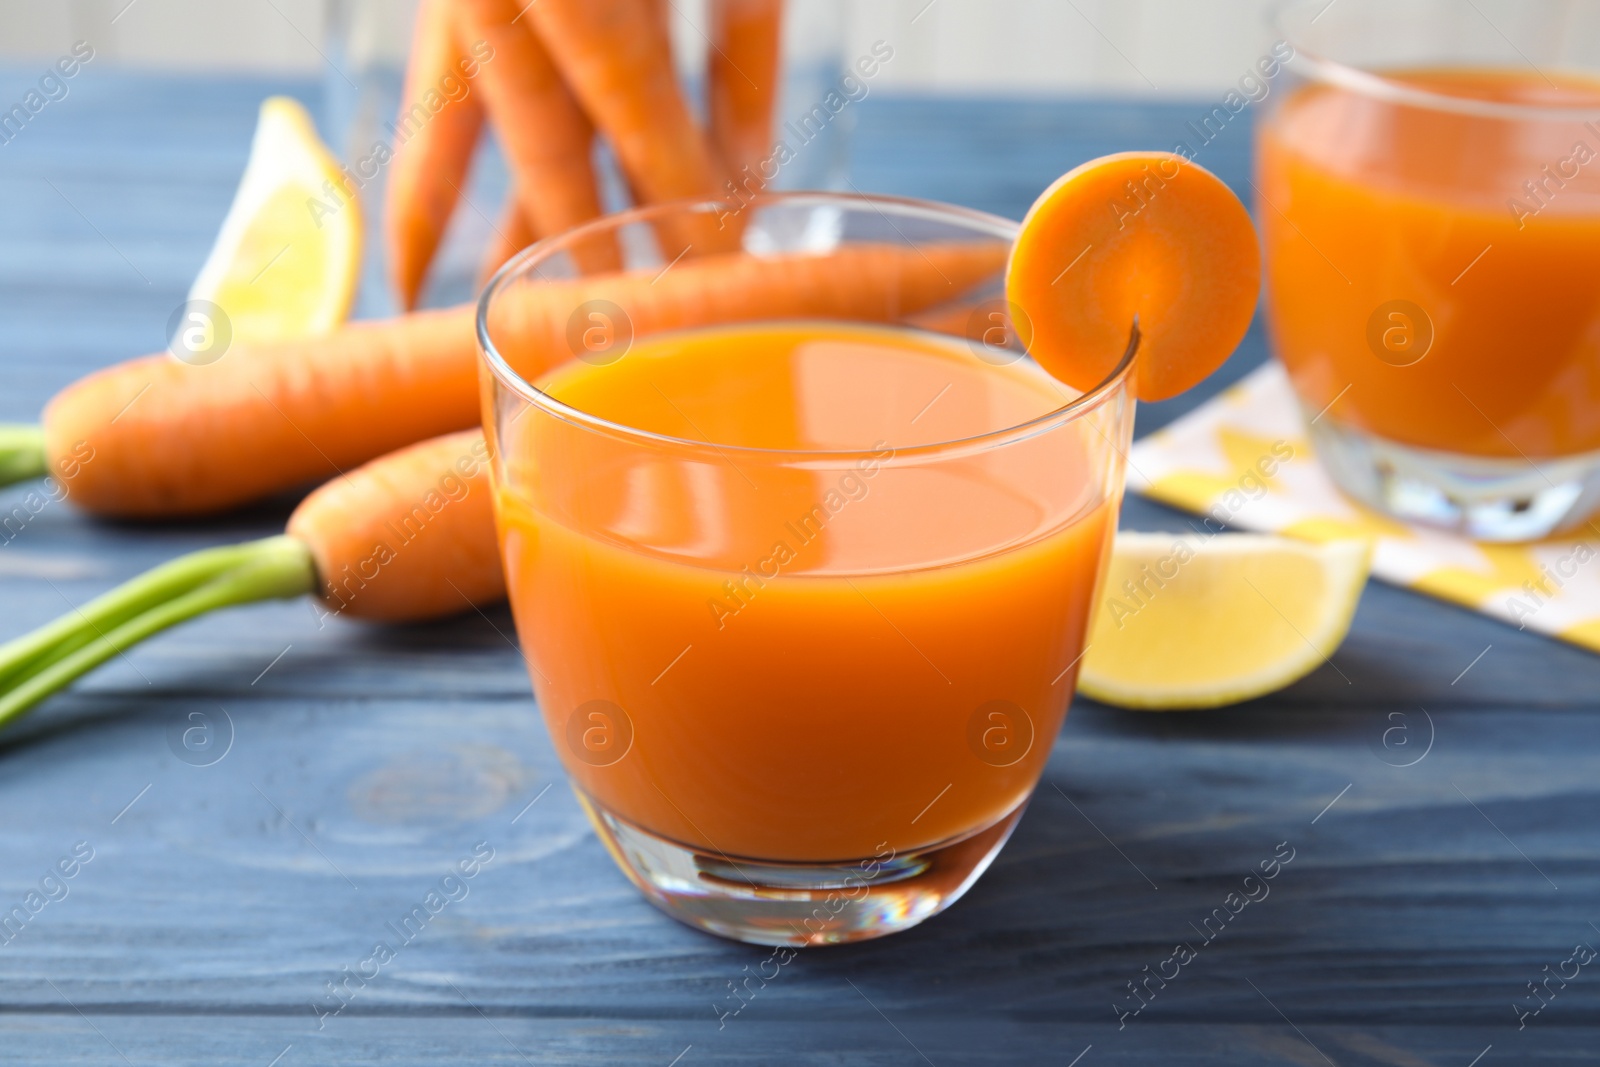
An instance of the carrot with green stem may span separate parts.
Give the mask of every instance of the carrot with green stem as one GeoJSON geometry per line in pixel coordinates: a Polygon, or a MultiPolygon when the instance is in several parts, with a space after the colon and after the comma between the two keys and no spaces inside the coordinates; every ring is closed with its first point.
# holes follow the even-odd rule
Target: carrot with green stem
{"type": "Polygon", "coordinates": [[[393,284],[403,308],[414,308],[427,273],[458,200],[482,129],[484,110],[469,86],[472,79],[493,63],[494,56],[481,37],[470,42],[465,50],[457,46],[452,0],[421,0],[416,18],[410,62],[406,74],[385,203],[385,225],[393,284]]]}
{"type": "MultiPolygon", "coordinates": [[[[94,667],[159,631],[218,608],[316,592],[333,612],[384,620],[427,619],[499,598],[504,592],[486,480],[488,456],[481,432],[472,430],[416,445],[339,475],[301,503],[282,536],[191,554],[132,581],[34,633],[0,647],[0,724],[14,717],[94,667]]],[[[813,317],[894,322],[996,277],[1007,255],[1004,241],[923,246],[857,245],[828,254],[706,258],[660,269],[529,285],[504,292],[491,327],[503,355],[518,372],[533,379],[570,356],[573,315],[595,300],[611,301],[639,336],[714,322],[813,317]]],[[[476,359],[469,351],[460,386],[474,406],[478,400],[476,359]]],[[[75,496],[99,458],[90,454],[75,477],[59,474],[75,496]]],[[[428,313],[437,329],[452,313],[428,313]]],[[[192,449],[198,459],[220,449],[192,449]]]]}
{"type": "MultiPolygon", "coordinates": [[[[547,236],[562,233],[603,213],[591,155],[594,137],[593,125],[569,90],[545,46],[526,18],[533,6],[510,0],[456,0],[458,41],[485,40],[493,49],[497,61],[484,66],[478,78],[491,122],[504,152],[521,205],[536,234],[547,236]]],[[[621,264],[614,244],[595,238],[573,252],[586,272],[613,270],[621,264]]]]}
{"type": "MultiPolygon", "coordinates": [[[[164,564],[0,649],[0,726],[107,660],[167,628],[218,609],[315,593],[329,614],[393,622],[436,618],[495,601],[505,593],[494,520],[487,447],[481,430],[467,430],[415,444],[337,476],[307,497],[290,517],[284,534],[238,545],[203,550],[164,564]]],[[[894,321],[998,272],[1007,250],[1002,242],[908,248],[858,245],[832,255],[740,260],[740,269],[713,256],[672,269],[539,285],[507,294],[493,328],[503,354],[520,373],[534,377],[557,362],[552,349],[566,353],[571,309],[597,298],[614,301],[641,334],[742,319],[824,317],[873,321],[894,321]]],[[[475,371],[469,392],[478,400],[475,371]]]]}
{"type": "Polygon", "coordinates": [[[771,179],[760,170],[772,153],[774,116],[781,76],[780,60],[784,0],[711,0],[711,47],[707,63],[707,105],[711,141],[736,189],[742,194],[758,193],[771,179]]]}
{"type": "Polygon", "coordinates": [[[414,445],[333,480],[309,496],[292,514],[284,535],[192,553],[151,570],[33,632],[0,646],[0,724],[5,724],[102,663],[167,628],[215,610],[267,600],[317,594],[328,613],[387,622],[415,621],[455,614],[503,598],[505,592],[493,518],[487,448],[481,431],[466,431],[414,445]]]}
{"type": "MultiPolygon", "coordinates": [[[[352,323],[319,337],[232,349],[215,363],[196,367],[161,353],[93,373],[59,393],[44,410],[43,428],[17,428],[0,435],[0,471],[18,479],[54,474],[75,505],[101,515],[143,518],[205,514],[327,478],[417,440],[477,425],[480,418],[474,306],[411,313],[385,322],[352,323]]],[[[814,316],[888,322],[948,299],[997,274],[1006,259],[1006,243],[989,241],[908,248],[885,245],[851,246],[825,254],[719,255],[640,270],[523,285],[502,304],[505,323],[495,325],[522,374],[532,378],[575,356],[570,329],[589,301],[608,300],[626,311],[636,335],[714,322],[814,316]]]]}

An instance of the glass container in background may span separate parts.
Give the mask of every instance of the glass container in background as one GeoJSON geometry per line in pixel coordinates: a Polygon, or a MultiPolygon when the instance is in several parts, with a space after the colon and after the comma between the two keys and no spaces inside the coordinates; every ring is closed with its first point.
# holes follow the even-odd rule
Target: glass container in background
{"type": "MultiPolygon", "coordinates": [[[[830,103],[858,95],[844,79],[845,0],[790,0],[785,4],[783,50],[774,137],[786,143],[769,189],[839,189],[846,185],[850,136],[855,117],[853,106],[831,109],[830,103]]],[[[328,0],[324,50],[328,62],[321,132],[342,161],[352,165],[371,154],[375,142],[394,143],[391,125],[400,109],[406,63],[415,20],[416,0],[328,0]]],[[[477,293],[483,254],[494,234],[508,186],[506,169],[492,136],[485,136],[424,292],[424,304],[435,306],[465,302],[477,293]]],[[[364,317],[393,315],[399,308],[391,290],[381,224],[387,175],[381,170],[360,189],[367,228],[363,277],[355,314],[364,317]]],[[[703,120],[706,59],[713,36],[708,0],[681,0],[669,6],[675,57],[690,105],[703,120]]],[[[612,211],[629,206],[625,188],[607,147],[596,146],[604,204],[612,211]]]]}
{"type": "Polygon", "coordinates": [[[1297,54],[1288,67],[1295,80],[1257,129],[1258,219],[1265,241],[1267,305],[1272,340],[1304,409],[1315,451],[1336,483],[1357,500],[1390,515],[1490,541],[1529,540],[1572,528],[1600,507],[1600,2],[1453,4],[1417,0],[1308,0],[1286,5],[1279,26],[1297,54]]]}
{"type": "MultiPolygon", "coordinates": [[[[376,143],[394,144],[393,124],[399,112],[407,59],[418,0],[326,0],[323,51],[327,60],[322,113],[319,118],[322,135],[337,157],[349,167],[370,155],[376,143]]],[[[390,286],[381,225],[386,174],[381,169],[359,191],[365,228],[361,283],[352,315],[361,318],[392,316],[400,310],[390,286]]],[[[448,268],[458,256],[442,248],[439,262],[448,268]]],[[[478,245],[487,244],[486,226],[478,245]]]]}

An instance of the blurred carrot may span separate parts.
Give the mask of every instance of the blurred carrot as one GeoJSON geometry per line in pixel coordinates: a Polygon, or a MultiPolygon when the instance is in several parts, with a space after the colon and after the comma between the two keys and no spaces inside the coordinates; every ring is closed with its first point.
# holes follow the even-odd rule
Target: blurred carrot
{"type": "Polygon", "coordinates": [[[6,723],[106,660],[173,625],[220,608],[316,593],[330,613],[384,621],[413,621],[452,614],[504,598],[505,590],[494,525],[486,445],[481,431],[472,430],[414,445],[340,476],[307,497],[291,516],[284,535],[192,553],[147,572],[34,632],[0,646],[0,724],[6,723]]]}
{"type": "Polygon", "coordinates": [[[484,114],[478,99],[469,93],[456,98],[453,88],[468,86],[466,71],[478,66],[458,48],[452,25],[452,0],[421,0],[417,13],[411,55],[402,96],[402,109],[396,121],[398,141],[391,165],[385,209],[387,242],[391,258],[391,276],[402,307],[410,309],[416,304],[426,273],[439,245],[458,198],[480,133],[484,114]],[[436,99],[444,102],[437,112],[428,104],[436,99]]]}
{"type": "MultiPolygon", "coordinates": [[[[693,118],[676,78],[667,23],[659,0],[539,0],[527,8],[525,17],[533,21],[551,56],[582,105],[610,141],[633,189],[645,204],[719,195],[721,182],[708,139],[693,118]]],[[[701,252],[716,244],[715,229],[700,227],[675,248],[664,249],[669,260],[698,236],[695,246],[701,252]]]]}
{"type": "MultiPolygon", "coordinates": [[[[524,213],[537,235],[559,234],[602,213],[592,160],[593,126],[572,95],[535,30],[526,19],[539,4],[521,5],[515,0],[456,0],[459,41],[485,39],[494,49],[496,61],[483,67],[478,79],[492,124],[503,148],[524,213]]],[[[615,270],[621,263],[613,244],[596,240],[574,251],[585,271],[615,270]]]]}
{"type": "Polygon", "coordinates": [[[856,321],[893,322],[953,298],[980,283],[996,279],[1009,249],[1004,241],[936,243],[915,248],[883,244],[856,244],[827,254],[789,254],[767,257],[734,254],[714,255],[668,267],[565,282],[530,285],[499,304],[499,313],[491,312],[489,328],[506,360],[529,380],[572,357],[572,312],[600,300],[616,304],[635,337],[711,323],[817,318],[856,321]]]}
{"type": "MultiPolygon", "coordinates": [[[[411,442],[477,424],[480,418],[474,306],[410,313],[392,321],[351,323],[318,337],[233,349],[215,363],[196,367],[159,353],[91,373],[58,394],[45,408],[43,429],[14,429],[0,435],[0,479],[57,476],[76,505],[103,515],[146,517],[205,514],[331,476],[411,442]]],[[[509,293],[491,327],[518,371],[531,379],[576,355],[569,337],[573,319],[590,300],[610,300],[628,316],[635,336],[710,322],[811,317],[892,322],[961,294],[1001,270],[1008,245],[994,241],[906,247],[864,244],[821,255],[717,256],[624,273],[527,284],[509,293]]]]}
{"type": "Polygon", "coordinates": [[[711,45],[707,72],[709,125],[712,142],[735,186],[742,192],[756,193],[772,180],[760,171],[773,149],[772,131],[780,77],[780,55],[784,0],[711,0],[711,45]]]}

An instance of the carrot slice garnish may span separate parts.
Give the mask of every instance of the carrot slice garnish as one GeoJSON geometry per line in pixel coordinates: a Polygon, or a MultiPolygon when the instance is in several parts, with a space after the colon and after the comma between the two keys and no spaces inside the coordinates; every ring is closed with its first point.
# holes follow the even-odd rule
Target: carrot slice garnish
{"type": "Polygon", "coordinates": [[[1255,311],[1260,283],[1260,248],[1249,215],[1234,193],[1208,170],[1168,152],[1135,152],[1104,156],[1076,168],[1055,182],[1028,210],[1007,268],[1007,295],[1017,327],[1035,359],[1058,379],[1078,389],[1089,390],[1108,376],[1126,350],[1135,319],[1141,336],[1136,365],[1136,396],[1145,402],[1166,399],[1193,387],[1225,361],[1245,334],[1255,311]]]}

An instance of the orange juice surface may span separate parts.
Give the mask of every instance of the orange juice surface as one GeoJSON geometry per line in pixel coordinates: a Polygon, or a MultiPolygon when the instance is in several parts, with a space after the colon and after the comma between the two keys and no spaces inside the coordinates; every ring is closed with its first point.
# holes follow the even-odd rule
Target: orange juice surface
{"type": "Polygon", "coordinates": [[[1040,773],[1067,706],[1120,490],[1112,443],[1090,420],[1054,420],[1015,441],[939,449],[922,447],[998,431],[1049,414],[1075,395],[1030,364],[991,366],[958,340],[889,327],[803,323],[727,327],[651,337],[611,365],[567,364],[542,383],[549,395],[581,412],[669,438],[652,444],[532,410],[502,422],[498,511],[513,608],[547,726],[575,783],[610,813],[691,848],[765,860],[848,861],[949,841],[988,827],[1024,801],[1040,773]]]}
{"type": "MultiPolygon", "coordinates": [[[[1260,222],[1268,254],[1268,298],[1275,345],[1307,407],[1335,420],[1402,444],[1485,457],[1551,457],[1600,449],[1600,124],[1571,117],[1488,117],[1382,101],[1340,88],[1312,84],[1292,94],[1262,128],[1259,144],[1260,222]]],[[[1600,83],[1491,70],[1431,70],[1385,75],[1400,84],[1452,97],[1532,108],[1587,108],[1589,119],[1600,113],[1600,83]]]]}

